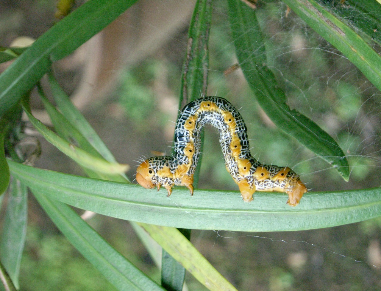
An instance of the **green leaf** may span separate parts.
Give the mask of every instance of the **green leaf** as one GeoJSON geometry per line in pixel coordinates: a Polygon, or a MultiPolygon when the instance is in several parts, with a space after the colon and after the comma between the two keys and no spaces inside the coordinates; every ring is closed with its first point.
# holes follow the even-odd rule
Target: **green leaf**
{"type": "Polygon", "coordinates": [[[381,215],[381,188],[357,190],[353,191],[323,192],[306,193],[298,206],[292,208],[286,204],[287,195],[274,192],[270,193],[262,192],[256,193],[254,201],[250,203],[243,203],[239,192],[197,190],[192,197],[187,189],[176,188],[173,194],[167,199],[165,189],[158,192],[145,189],[137,185],[124,184],[73,176],[45,170],[38,169],[8,161],[12,175],[19,179],[29,187],[42,191],[50,197],[73,206],[116,218],[179,228],[259,232],[307,230],[348,224],[374,218],[381,215]]]}
{"type": "MultiPolygon", "coordinates": [[[[163,287],[169,290],[183,290],[183,288],[185,277],[185,268],[181,265],[179,260],[175,258],[167,252],[165,247],[162,252],[161,281],[163,287]]],[[[181,239],[185,238],[190,242],[191,233],[191,229],[177,229],[182,234],[181,239]]],[[[170,236],[172,241],[173,237],[170,236]]],[[[159,243],[161,244],[162,239],[159,243]]]]}
{"type": "MultiPolygon", "coordinates": [[[[71,144],[75,144],[82,150],[96,158],[101,161],[105,160],[100,153],[95,149],[85,136],[77,129],[77,125],[83,122],[80,118],[77,123],[73,123],[69,122],[66,116],[57,111],[55,107],[51,104],[45,96],[40,86],[38,86],[38,90],[40,94],[41,99],[48,114],[59,136],[63,139],[71,144]]],[[[101,168],[93,167],[90,170],[88,167],[84,167],[85,172],[92,178],[96,178],[120,182],[127,182],[127,181],[123,174],[114,173],[106,172],[101,168]]],[[[111,163],[119,165],[114,162],[111,163]]],[[[91,126],[87,124],[89,128],[91,126]]],[[[125,168],[124,171],[125,172],[127,168],[125,168]]]]}
{"type": "Polygon", "coordinates": [[[84,221],[68,206],[52,199],[47,195],[42,194],[43,191],[32,189],[33,193],[38,201],[55,224],[67,238],[82,254],[87,260],[91,263],[119,290],[164,290],[145,275],[114,249],[105,241],[84,221]]]}
{"type": "Polygon", "coordinates": [[[46,72],[50,69],[52,62],[59,60],[70,54],[85,42],[108,25],[122,13],[136,2],[136,0],[92,0],[87,2],[56,24],[44,34],[40,37],[19,57],[0,75],[0,117],[8,110],[39,81],[46,72]]]}
{"type": "Polygon", "coordinates": [[[27,221],[27,187],[17,179],[13,179],[11,183],[7,208],[5,215],[2,233],[0,243],[0,255],[1,261],[16,288],[19,289],[19,275],[21,260],[25,242],[27,221]]]}
{"type": "Polygon", "coordinates": [[[351,27],[356,31],[360,31],[368,37],[373,40],[381,44],[381,25],[380,21],[381,17],[381,5],[380,1],[370,0],[364,0],[360,1],[356,0],[334,1],[325,1],[319,0],[318,3],[323,6],[331,13],[338,17],[343,22],[347,24],[351,27]]]}
{"type": "MultiPolygon", "coordinates": [[[[283,0],[286,4],[314,30],[335,47],[365,75],[371,83],[381,90],[381,57],[364,41],[362,37],[353,30],[334,15],[332,13],[328,8],[313,0],[283,0]]],[[[374,4],[375,8],[379,10],[381,9],[381,5],[377,4],[374,4]]],[[[372,28],[376,29],[377,27],[372,28]]]]}
{"type": "Polygon", "coordinates": [[[4,142],[5,136],[8,132],[9,124],[4,121],[1,117],[0,122],[0,198],[7,189],[9,184],[10,176],[9,169],[5,156],[4,142]]]}
{"type": "Polygon", "coordinates": [[[1,262],[0,263],[0,277],[1,281],[0,290],[11,291],[16,291],[16,289],[12,282],[11,278],[10,278],[1,262]]]}
{"type": "Polygon", "coordinates": [[[161,284],[165,289],[170,290],[182,290],[185,278],[186,269],[174,258],[163,248],[162,254],[161,277],[161,284]]]}
{"type": "Polygon", "coordinates": [[[179,230],[174,228],[143,224],[142,227],[151,234],[152,238],[156,240],[168,253],[178,261],[182,263],[185,268],[197,279],[210,290],[237,290],[221,275],[215,269],[194,247],[189,240],[182,235],[179,230]]]}
{"type": "Polygon", "coordinates": [[[46,140],[56,147],[62,152],[71,158],[83,167],[84,167],[93,171],[109,174],[124,173],[127,169],[127,165],[124,165],[116,163],[111,163],[101,158],[94,156],[72,144],[60,137],[50,130],[32,115],[29,106],[25,98],[23,102],[23,107],[30,121],[37,130],[43,135],[46,140]]]}
{"type": "MultiPolygon", "coordinates": [[[[17,123],[21,121],[21,105],[17,104],[11,108],[5,115],[0,117],[0,198],[7,189],[9,184],[10,178],[9,168],[5,156],[5,149],[6,139],[10,131],[15,127],[17,127],[17,123]]],[[[8,146],[11,147],[11,145],[8,146]]]]}
{"type": "Polygon", "coordinates": [[[14,59],[18,57],[20,54],[28,48],[24,48],[12,47],[13,48],[0,47],[0,63],[6,62],[14,59]]]}
{"type": "Polygon", "coordinates": [[[141,226],[134,222],[130,222],[132,227],[136,233],[139,237],[141,241],[146,248],[154,262],[156,266],[160,268],[161,267],[162,247],[155,241],[151,238],[151,237],[141,226]]]}
{"type": "Polygon", "coordinates": [[[113,155],[106,146],[95,131],[80,112],[72,103],[69,98],[59,85],[51,72],[48,75],[49,82],[53,93],[53,96],[58,108],[63,115],[83,136],[104,158],[110,162],[116,162],[116,161],[113,155]]]}
{"type": "Polygon", "coordinates": [[[333,138],[311,120],[297,111],[290,109],[286,102],[286,97],[284,92],[278,85],[274,75],[266,64],[266,54],[263,40],[258,22],[254,11],[241,1],[237,0],[228,0],[229,8],[229,16],[236,52],[240,66],[261,107],[275,124],[280,128],[335,167],[344,179],[348,181],[349,175],[349,169],[348,162],[342,150],[333,138]]]}
{"type": "Polygon", "coordinates": [[[208,45],[212,11],[212,0],[199,0],[196,4],[193,14],[188,34],[188,45],[186,59],[184,63],[182,74],[182,84],[180,96],[179,109],[182,109],[183,106],[191,101],[199,98],[203,95],[207,94],[209,55],[208,45]]]}

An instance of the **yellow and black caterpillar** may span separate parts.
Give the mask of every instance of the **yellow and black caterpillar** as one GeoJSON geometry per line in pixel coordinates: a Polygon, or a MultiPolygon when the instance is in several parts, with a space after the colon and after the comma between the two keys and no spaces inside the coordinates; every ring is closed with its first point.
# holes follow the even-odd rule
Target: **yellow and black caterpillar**
{"type": "Polygon", "coordinates": [[[239,187],[243,200],[249,203],[253,198],[254,191],[274,191],[287,193],[289,197],[287,203],[292,206],[296,206],[307,189],[296,173],[287,167],[280,167],[272,165],[263,165],[251,156],[246,126],[240,114],[232,104],[225,99],[220,97],[208,96],[192,101],[184,107],[176,123],[175,133],[174,156],[152,157],[141,163],[137,169],[136,180],[142,187],[151,188],[164,186],[170,196],[174,185],[186,186],[193,196],[193,177],[200,154],[201,143],[200,134],[204,125],[210,124],[218,129],[220,134],[219,140],[225,160],[226,168],[239,187]]]}

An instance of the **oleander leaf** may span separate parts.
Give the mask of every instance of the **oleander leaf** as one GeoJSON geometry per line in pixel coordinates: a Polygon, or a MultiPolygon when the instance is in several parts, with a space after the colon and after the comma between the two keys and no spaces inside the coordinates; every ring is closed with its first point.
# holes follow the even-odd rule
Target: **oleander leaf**
{"type": "Polygon", "coordinates": [[[168,199],[164,188],[159,192],[142,188],[138,185],[124,184],[81,177],[43,170],[8,161],[10,166],[11,174],[31,188],[43,192],[50,197],[73,206],[117,218],[151,224],[181,228],[259,232],[304,230],[331,227],[372,219],[381,215],[381,188],[331,192],[310,192],[305,194],[299,205],[292,207],[286,204],[287,195],[273,192],[269,193],[263,192],[255,193],[254,202],[244,203],[238,191],[226,191],[196,190],[193,196],[189,195],[189,190],[178,188],[168,199]]]}

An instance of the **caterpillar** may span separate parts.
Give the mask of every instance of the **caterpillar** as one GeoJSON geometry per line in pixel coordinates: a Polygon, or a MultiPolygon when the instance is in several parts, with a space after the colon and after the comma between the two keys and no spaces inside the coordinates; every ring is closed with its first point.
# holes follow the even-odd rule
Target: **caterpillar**
{"type": "Polygon", "coordinates": [[[200,133],[205,124],[209,124],[218,129],[220,134],[219,140],[225,160],[226,168],[239,188],[242,197],[245,202],[251,202],[255,191],[284,192],[288,194],[288,205],[296,206],[307,189],[297,174],[288,167],[280,167],[273,165],[264,165],[251,156],[246,126],[242,117],[235,107],[228,101],[221,97],[210,96],[200,98],[187,104],[181,112],[176,123],[175,132],[174,152],[173,156],[158,156],[147,159],[138,166],[136,174],[136,181],[142,186],[149,189],[155,187],[159,190],[162,186],[166,188],[170,197],[174,185],[187,187],[193,196],[193,176],[200,156],[201,142],[200,133]]]}

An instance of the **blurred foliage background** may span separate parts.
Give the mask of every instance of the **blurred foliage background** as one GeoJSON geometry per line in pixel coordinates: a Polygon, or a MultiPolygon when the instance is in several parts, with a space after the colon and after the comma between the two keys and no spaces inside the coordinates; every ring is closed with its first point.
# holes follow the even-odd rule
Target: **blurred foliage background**
{"type": "MultiPolygon", "coordinates": [[[[227,71],[236,61],[224,1],[217,0],[215,4],[211,33],[210,51],[209,94],[226,97],[238,108],[245,119],[254,156],[264,163],[289,166],[299,173],[309,188],[315,191],[379,187],[381,113],[380,92],[339,52],[320,37],[282,3],[277,1],[258,1],[259,19],[266,37],[266,49],[270,66],[282,84],[288,97],[288,104],[312,119],[337,140],[346,153],[351,166],[350,180],[347,184],[329,165],[275,127],[256,103],[246,97],[252,94],[240,70],[227,71]]],[[[192,231],[192,242],[218,270],[240,290],[378,290],[381,286],[380,218],[365,222],[326,229],[287,233],[249,233],[206,231],[192,231]]],[[[103,97],[88,101],[82,110],[119,162],[128,163],[134,168],[127,173],[132,180],[139,158],[151,156],[151,150],[169,154],[178,108],[177,99],[180,89],[180,78],[187,42],[187,27],[180,26],[159,49],[127,65],[123,70],[112,72],[118,81],[103,97]]],[[[21,290],[67,290],[112,290],[112,286],[73,248],[48,219],[31,196],[29,202],[29,225],[20,278],[21,290]]],[[[13,0],[0,2],[0,46],[9,46],[13,40],[21,36],[38,37],[54,23],[55,2],[48,0],[13,0]]],[[[88,222],[118,250],[146,273],[159,281],[159,275],[150,258],[130,227],[126,222],[97,215],[88,222]]],[[[199,188],[236,189],[235,184],[225,169],[223,157],[218,144],[218,132],[207,127],[199,188]]],[[[82,69],[85,59],[77,54],[55,64],[55,70],[63,87],[71,94],[84,80],[82,69]]],[[[81,174],[74,163],[48,144],[42,143],[43,154],[36,166],[70,173],[81,174]]],[[[191,277],[188,286],[190,290],[203,290],[198,282],[191,277]]],[[[151,23],[152,34],[161,29],[151,23]]],[[[379,46],[369,40],[374,49],[380,52],[379,46]]],[[[35,109],[41,108],[37,101],[33,105],[35,109]]],[[[124,62],[116,57],[111,62],[124,62]]],[[[172,7],[163,5],[167,13],[172,7]]],[[[5,214],[0,211],[0,221],[5,214]]],[[[119,25],[127,24],[120,20],[119,25]]]]}

